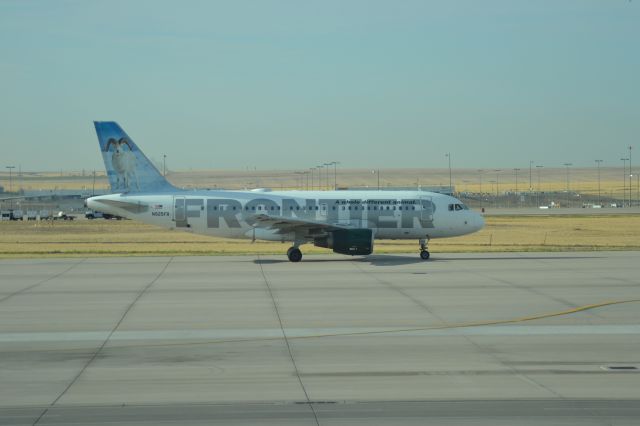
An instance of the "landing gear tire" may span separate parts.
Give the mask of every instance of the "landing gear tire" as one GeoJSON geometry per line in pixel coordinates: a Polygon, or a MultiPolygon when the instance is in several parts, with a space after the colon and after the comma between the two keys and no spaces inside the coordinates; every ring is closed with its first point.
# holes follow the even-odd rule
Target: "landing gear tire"
{"type": "Polygon", "coordinates": [[[297,262],[301,261],[302,257],[302,254],[300,250],[296,247],[292,247],[288,249],[287,254],[289,261],[293,262],[297,262]]]}
{"type": "Polygon", "coordinates": [[[430,254],[427,248],[428,241],[429,241],[428,237],[419,240],[420,248],[420,258],[423,260],[427,260],[430,258],[430,254]]]}

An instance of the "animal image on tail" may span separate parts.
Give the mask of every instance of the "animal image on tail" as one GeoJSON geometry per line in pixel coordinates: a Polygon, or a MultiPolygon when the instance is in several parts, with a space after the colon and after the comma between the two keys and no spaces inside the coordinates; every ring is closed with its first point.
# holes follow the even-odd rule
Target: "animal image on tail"
{"type": "Polygon", "coordinates": [[[106,146],[105,151],[109,152],[111,147],[115,148],[111,157],[111,161],[113,168],[117,174],[116,179],[116,187],[125,191],[129,191],[134,189],[139,191],[140,187],[136,171],[136,159],[131,145],[127,139],[123,137],[118,140],[114,138],[109,139],[106,146]],[[132,183],[136,184],[134,188],[131,187],[132,183]]]}
{"type": "Polygon", "coordinates": [[[177,190],[164,177],[147,157],[143,154],[135,143],[116,122],[94,122],[94,123],[98,137],[102,154],[111,188],[111,192],[118,193],[162,192],[177,190]]]}

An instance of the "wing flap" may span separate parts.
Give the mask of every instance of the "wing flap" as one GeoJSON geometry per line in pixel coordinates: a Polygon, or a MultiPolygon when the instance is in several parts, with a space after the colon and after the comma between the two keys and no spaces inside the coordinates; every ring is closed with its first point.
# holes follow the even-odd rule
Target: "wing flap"
{"type": "Polygon", "coordinates": [[[282,234],[297,231],[305,231],[310,235],[320,234],[341,229],[349,229],[349,227],[323,222],[297,218],[277,216],[271,216],[263,214],[250,216],[246,221],[253,226],[268,229],[276,230],[276,232],[282,234]]]}

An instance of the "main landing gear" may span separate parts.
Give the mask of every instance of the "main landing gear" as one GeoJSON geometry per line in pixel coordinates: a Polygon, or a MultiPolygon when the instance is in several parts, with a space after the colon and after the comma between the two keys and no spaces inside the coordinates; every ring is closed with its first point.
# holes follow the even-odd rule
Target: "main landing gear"
{"type": "Polygon", "coordinates": [[[420,246],[420,258],[423,260],[427,260],[430,258],[430,254],[428,250],[427,243],[428,245],[428,239],[421,239],[419,240],[420,246]]]}
{"type": "Polygon", "coordinates": [[[290,247],[287,251],[287,256],[290,262],[297,262],[301,261],[302,257],[302,254],[300,250],[297,246],[292,246],[294,247],[290,247]]]}

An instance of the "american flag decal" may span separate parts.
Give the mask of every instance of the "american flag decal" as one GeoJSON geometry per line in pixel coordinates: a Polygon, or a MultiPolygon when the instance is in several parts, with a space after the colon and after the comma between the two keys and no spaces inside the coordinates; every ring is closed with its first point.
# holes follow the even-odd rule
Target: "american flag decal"
{"type": "Polygon", "coordinates": [[[154,209],[161,209],[163,208],[162,204],[156,204],[151,207],[154,209]]]}

